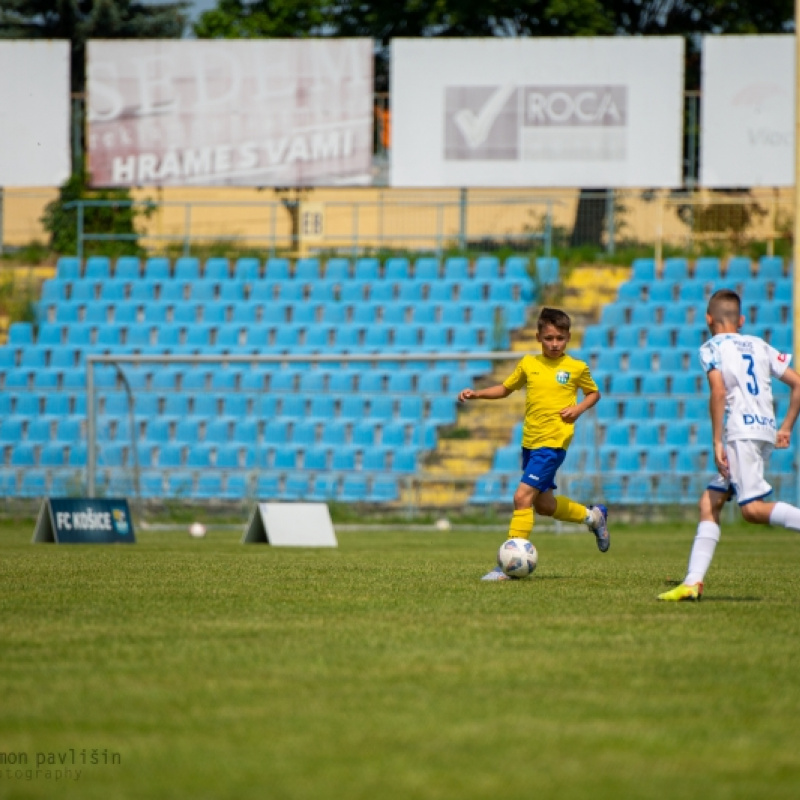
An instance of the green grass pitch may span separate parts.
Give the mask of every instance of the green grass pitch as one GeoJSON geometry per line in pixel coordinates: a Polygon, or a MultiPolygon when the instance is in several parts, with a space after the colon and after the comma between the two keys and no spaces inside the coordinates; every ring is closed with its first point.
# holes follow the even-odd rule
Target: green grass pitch
{"type": "Polygon", "coordinates": [[[727,525],[701,604],[664,604],[654,601],[669,579],[681,579],[693,534],[692,525],[612,527],[612,550],[601,556],[589,534],[538,534],[539,568],[530,581],[481,584],[504,532],[340,532],[337,550],[292,550],[239,544],[239,533],[211,530],[206,540],[192,540],[187,534],[141,533],[135,547],[30,545],[33,522],[0,524],[0,703],[0,798],[202,798],[344,800],[529,797],[550,799],[703,798],[800,798],[800,537],[782,530],[727,525]]]}

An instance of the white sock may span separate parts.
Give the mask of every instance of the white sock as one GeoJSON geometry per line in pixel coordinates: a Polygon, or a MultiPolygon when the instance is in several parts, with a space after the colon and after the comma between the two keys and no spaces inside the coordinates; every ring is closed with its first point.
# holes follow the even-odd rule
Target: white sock
{"type": "Polygon", "coordinates": [[[719,527],[715,522],[703,521],[698,524],[697,530],[689,560],[687,573],[684,583],[690,585],[703,582],[705,575],[709,568],[714,555],[716,546],[719,541],[721,532],[719,527]]]}
{"type": "Polygon", "coordinates": [[[784,502],[777,502],[774,507],[770,515],[770,524],[784,527],[788,529],[800,531],[800,509],[784,502]]]}

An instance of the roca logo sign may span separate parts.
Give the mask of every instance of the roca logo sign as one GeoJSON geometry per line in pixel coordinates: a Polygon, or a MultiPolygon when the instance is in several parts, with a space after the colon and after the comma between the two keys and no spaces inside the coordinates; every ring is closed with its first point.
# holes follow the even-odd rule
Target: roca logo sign
{"type": "Polygon", "coordinates": [[[524,88],[524,127],[547,127],[552,126],[567,127],[620,127],[626,125],[628,116],[627,87],[620,85],[615,86],[602,85],[598,86],[537,86],[524,88]]]}

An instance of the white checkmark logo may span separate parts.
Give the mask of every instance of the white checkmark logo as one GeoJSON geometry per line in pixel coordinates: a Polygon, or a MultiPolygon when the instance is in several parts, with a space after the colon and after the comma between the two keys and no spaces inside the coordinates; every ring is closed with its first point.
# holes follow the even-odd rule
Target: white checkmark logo
{"type": "Polygon", "coordinates": [[[488,136],[505,103],[516,90],[515,86],[505,86],[497,89],[476,115],[471,109],[461,109],[454,114],[454,120],[469,146],[474,149],[483,144],[488,136]]]}

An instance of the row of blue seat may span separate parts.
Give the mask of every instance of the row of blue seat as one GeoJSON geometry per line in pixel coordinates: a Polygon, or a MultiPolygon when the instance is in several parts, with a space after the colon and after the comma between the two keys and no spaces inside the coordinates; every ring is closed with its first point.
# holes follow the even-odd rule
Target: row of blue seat
{"type": "Polygon", "coordinates": [[[682,282],[688,279],[707,281],[716,281],[723,277],[728,281],[746,281],[754,277],[769,281],[778,280],[787,274],[786,266],[783,257],[764,255],[755,262],[747,256],[731,256],[723,266],[723,259],[715,257],[701,257],[696,259],[692,268],[688,259],[683,257],[669,257],[664,260],[661,273],[657,274],[656,260],[650,258],[635,259],[632,265],[631,280],[651,282],[656,281],[682,282]]]}
{"type": "MultiPolygon", "coordinates": [[[[159,470],[145,470],[139,475],[138,486],[140,496],[147,499],[216,499],[240,501],[249,498],[257,498],[261,501],[278,500],[302,500],[308,502],[324,502],[329,501],[382,503],[394,501],[399,497],[398,478],[388,475],[369,476],[356,473],[343,474],[252,473],[205,470],[200,471],[174,470],[166,473],[159,470]]],[[[0,494],[5,497],[73,496],[85,494],[86,475],[80,470],[8,469],[0,468],[0,494]]],[[[128,470],[111,470],[99,473],[97,485],[100,492],[110,496],[135,497],[137,483],[128,470]]]]}
{"type": "Polygon", "coordinates": [[[47,312],[49,306],[66,302],[77,305],[87,305],[95,302],[145,304],[157,301],[166,305],[178,305],[184,302],[238,304],[310,303],[315,304],[339,303],[346,304],[411,304],[421,302],[503,303],[532,302],[534,295],[532,284],[521,280],[505,279],[491,282],[473,280],[466,282],[450,281],[434,283],[414,282],[399,283],[353,282],[334,286],[324,283],[309,285],[294,283],[279,284],[266,282],[253,284],[247,289],[241,284],[222,284],[211,282],[174,282],[167,284],[141,282],[132,284],[116,281],[74,284],[68,289],[66,285],[48,281],[43,286],[41,301],[47,312]]]}
{"type": "MultiPolygon", "coordinates": [[[[623,473],[599,471],[594,474],[561,478],[559,485],[566,494],[583,503],[602,502],[612,505],[642,505],[647,507],[670,504],[694,505],[709,481],[709,474],[677,473],[623,473]]],[[[487,473],[476,482],[475,491],[468,501],[473,505],[495,505],[505,500],[518,484],[518,475],[487,473]]],[[[784,474],[771,477],[770,481],[778,496],[790,496],[795,490],[795,475],[784,474]]]]}
{"type": "MultiPolygon", "coordinates": [[[[125,366],[120,374],[114,367],[99,366],[94,369],[94,384],[106,397],[112,391],[123,391],[122,373],[137,399],[152,394],[168,395],[175,392],[184,392],[190,397],[196,397],[198,392],[204,392],[220,401],[227,401],[225,393],[234,391],[242,393],[246,401],[250,402],[254,393],[269,393],[274,399],[270,402],[266,396],[259,398],[260,403],[278,402],[275,396],[285,393],[306,394],[328,392],[338,395],[390,393],[394,395],[405,393],[418,393],[422,395],[454,394],[464,388],[471,379],[471,372],[458,369],[444,371],[435,367],[422,371],[412,369],[328,370],[299,371],[277,365],[272,369],[265,369],[268,365],[255,365],[242,370],[232,368],[227,370],[185,369],[167,366],[157,370],[125,366]]],[[[85,366],[37,368],[30,366],[11,369],[0,373],[4,388],[0,392],[0,415],[14,413],[14,403],[20,401],[42,414],[41,400],[67,410],[69,398],[80,397],[85,386],[85,366]],[[66,383],[74,384],[74,391],[62,387],[66,383]],[[75,376],[69,381],[65,380],[68,375],[75,376]],[[61,386],[61,391],[50,391],[61,386]]],[[[262,413],[269,414],[270,407],[264,404],[262,413]]],[[[151,405],[154,401],[148,398],[142,401],[151,405]]],[[[46,413],[60,413],[54,409],[46,413]]]]}
{"type": "MultiPolygon", "coordinates": [[[[150,323],[117,324],[109,323],[99,325],[80,323],[65,326],[42,324],[36,345],[28,345],[20,355],[23,359],[35,354],[41,354],[41,361],[33,366],[46,365],[45,353],[52,347],[63,344],[79,347],[113,348],[117,353],[120,346],[143,347],[159,345],[163,348],[173,348],[178,345],[231,350],[277,347],[303,350],[304,345],[322,348],[328,346],[367,347],[442,348],[457,348],[462,341],[469,348],[480,349],[494,330],[493,323],[483,326],[463,323],[459,325],[404,325],[400,327],[383,323],[270,323],[246,325],[236,322],[219,325],[202,323],[160,326],[150,323]]],[[[499,335],[506,336],[507,330],[499,330],[499,335]]]]}
{"type": "Polygon", "coordinates": [[[751,281],[741,285],[722,280],[711,283],[693,280],[672,283],[668,282],[628,281],[620,286],[618,295],[621,302],[645,302],[653,304],[684,303],[703,304],[717,289],[733,289],[739,291],[744,306],[749,308],[760,303],[783,297],[791,297],[792,283],[791,278],[782,278],[774,282],[751,281]]]}
{"type": "MultiPolygon", "coordinates": [[[[135,417],[136,439],[158,445],[173,441],[188,443],[213,443],[218,447],[230,442],[250,445],[295,443],[300,445],[323,444],[332,446],[347,445],[366,447],[381,445],[402,447],[407,446],[429,449],[435,445],[438,420],[410,420],[399,417],[390,420],[366,417],[358,420],[343,418],[333,419],[320,423],[312,419],[271,417],[260,418],[214,415],[206,416],[149,414],[135,417]]],[[[0,422],[0,445],[12,445],[17,442],[74,444],[86,439],[85,417],[79,414],[62,416],[6,416],[0,422]]],[[[104,441],[120,441],[130,444],[129,418],[123,416],[100,417],[98,421],[104,432],[104,441]]]]}
{"type": "MultiPolygon", "coordinates": [[[[146,442],[139,442],[134,453],[128,444],[107,443],[98,451],[97,464],[101,467],[128,467],[174,469],[184,467],[199,469],[215,467],[221,469],[332,470],[336,471],[415,472],[419,448],[404,446],[375,446],[368,448],[339,445],[331,448],[321,445],[303,447],[291,444],[256,447],[232,446],[219,447],[203,443],[191,445],[179,443],[156,445],[146,442]]],[[[37,445],[20,441],[11,450],[8,467],[53,467],[71,466],[82,467],[86,465],[86,447],[71,447],[56,443],[37,445]]]]}
{"type": "MultiPolygon", "coordinates": [[[[592,326],[586,330],[580,350],[604,348],[631,349],[642,347],[657,348],[663,350],[669,348],[692,348],[696,350],[709,338],[708,328],[703,324],[687,324],[681,325],[662,324],[649,326],[640,324],[606,325],[592,326]]],[[[747,332],[767,338],[778,349],[790,349],[792,345],[791,338],[791,327],[773,317],[767,322],[748,325],[747,332]]]]}
{"type": "MultiPolygon", "coordinates": [[[[275,303],[201,303],[187,302],[176,305],[155,301],[141,306],[125,303],[119,305],[100,301],[89,305],[78,303],[62,302],[43,307],[38,323],[59,325],[88,324],[98,325],[138,323],[188,325],[199,323],[218,325],[235,322],[241,325],[266,324],[371,324],[378,322],[398,326],[408,324],[424,325],[439,324],[451,325],[470,324],[484,327],[499,324],[514,328],[525,324],[528,308],[522,303],[452,301],[436,303],[425,302],[384,304],[367,302],[357,304],[275,303]]],[[[9,330],[8,344],[23,346],[35,343],[34,326],[29,323],[13,323],[9,330]]]]}
{"type": "MultiPolygon", "coordinates": [[[[370,257],[356,259],[332,258],[324,264],[317,258],[298,259],[294,264],[287,258],[269,258],[262,262],[259,258],[247,257],[237,259],[232,269],[228,258],[208,258],[202,268],[199,258],[179,257],[173,265],[167,257],[153,257],[146,259],[142,272],[142,261],[135,257],[120,257],[112,271],[110,258],[101,256],[88,257],[84,266],[76,257],[61,257],[57,263],[56,278],[63,281],[116,279],[135,280],[142,278],[157,280],[177,279],[194,281],[199,279],[252,281],[264,278],[282,281],[294,280],[315,281],[322,279],[340,281],[352,279],[377,280],[437,280],[441,278],[464,280],[474,277],[491,280],[503,277],[528,278],[529,258],[520,256],[510,256],[503,261],[494,256],[479,256],[472,264],[467,257],[449,257],[442,263],[438,258],[422,257],[412,261],[404,257],[389,258],[382,264],[379,259],[370,257]]],[[[557,259],[538,258],[535,263],[540,270],[549,272],[558,267],[557,259]]]]}

